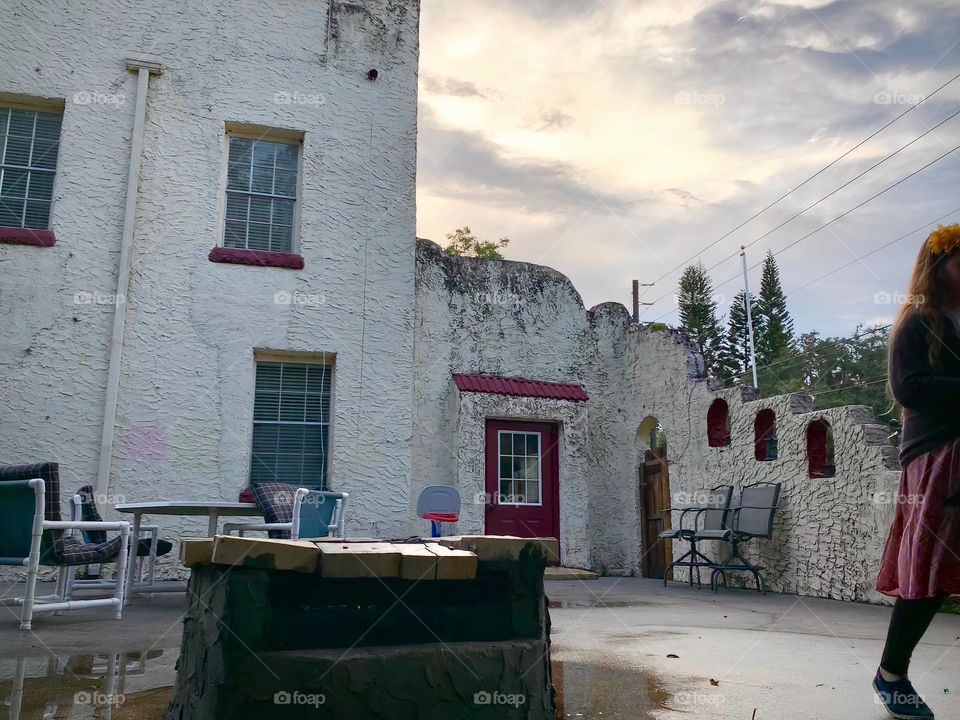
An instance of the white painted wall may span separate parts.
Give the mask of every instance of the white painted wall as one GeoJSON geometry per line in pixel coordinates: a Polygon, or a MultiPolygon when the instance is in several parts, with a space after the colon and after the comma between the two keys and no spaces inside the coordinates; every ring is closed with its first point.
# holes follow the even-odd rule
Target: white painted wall
{"type": "MultiPolygon", "coordinates": [[[[356,532],[405,530],[411,470],[417,63],[418,59],[418,3],[377,0],[301,2],[102,2],[80,6],[68,0],[12,1],[0,6],[0,92],[23,97],[62,97],[66,103],[52,219],[58,243],[51,249],[0,244],[0,370],[3,374],[0,464],[58,460],[66,492],[95,479],[113,305],[74,305],[76,292],[114,292],[136,83],[123,62],[130,53],[157,56],[167,69],[150,84],[110,500],[231,499],[245,486],[249,469],[255,348],[336,354],[336,386],[331,485],[353,495],[349,526],[356,532]],[[221,238],[226,158],[225,125],[232,121],[304,132],[300,248],[307,267],[299,271],[210,263],[206,256],[221,238]],[[277,292],[309,294],[323,304],[275,304],[277,292]],[[113,99],[85,104],[81,92],[113,99]],[[373,67],[380,72],[376,83],[366,78],[373,67]]],[[[197,523],[172,521],[170,532],[193,531],[197,523]]]]}

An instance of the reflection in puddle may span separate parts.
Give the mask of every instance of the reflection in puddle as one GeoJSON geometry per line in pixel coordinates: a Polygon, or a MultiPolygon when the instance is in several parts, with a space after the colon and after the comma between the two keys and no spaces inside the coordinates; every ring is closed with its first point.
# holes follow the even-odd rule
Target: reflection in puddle
{"type": "Polygon", "coordinates": [[[642,720],[655,718],[651,711],[665,709],[670,695],[654,676],[640,671],[573,662],[553,661],[551,665],[553,680],[557,693],[557,718],[581,718],[585,720],[642,720]]]}
{"type": "Polygon", "coordinates": [[[598,600],[582,600],[566,601],[550,600],[548,603],[549,608],[554,609],[600,608],[631,607],[651,604],[649,603],[634,601],[611,601],[596,599],[598,600]]]}
{"type": "Polygon", "coordinates": [[[0,720],[44,720],[48,718],[67,718],[79,720],[162,720],[171,696],[178,650],[157,650],[145,653],[139,652],[63,657],[52,655],[0,660],[0,720]]]}

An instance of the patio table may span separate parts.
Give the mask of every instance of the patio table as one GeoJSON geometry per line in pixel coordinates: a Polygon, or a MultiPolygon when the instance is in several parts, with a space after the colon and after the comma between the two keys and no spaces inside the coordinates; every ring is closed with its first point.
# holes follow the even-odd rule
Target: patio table
{"type": "MultiPolygon", "coordinates": [[[[142,515],[208,516],[207,536],[212,538],[217,534],[219,517],[262,516],[262,512],[256,503],[214,501],[154,501],[156,502],[122,503],[115,506],[117,512],[133,515],[131,538],[139,538],[142,515]]],[[[143,584],[138,587],[134,581],[138,541],[130,542],[130,550],[128,558],[126,603],[129,603],[132,594],[139,592],[146,593],[161,591],[183,591],[187,586],[183,583],[175,583],[160,588],[152,584],[143,584]]]]}

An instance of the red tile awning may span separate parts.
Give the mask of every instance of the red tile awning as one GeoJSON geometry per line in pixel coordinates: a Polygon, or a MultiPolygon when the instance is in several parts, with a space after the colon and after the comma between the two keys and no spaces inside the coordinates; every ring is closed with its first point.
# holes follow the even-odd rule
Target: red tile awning
{"type": "Polygon", "coordinates": [[[589,397],[583,387],[578,384],[557,383],[499,376],[468,374],[454,374],[453,379],[459,390],[463,392],[470,392],[500,394],[514,396],[554,399],[580,402],[587,401],[589,397]]]}

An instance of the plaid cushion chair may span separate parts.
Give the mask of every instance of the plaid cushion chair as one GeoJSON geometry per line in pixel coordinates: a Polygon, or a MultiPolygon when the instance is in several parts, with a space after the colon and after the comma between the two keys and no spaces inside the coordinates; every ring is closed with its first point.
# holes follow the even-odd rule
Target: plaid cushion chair
{"type": "MultiPolygon", "coordinates": [[[[285,524],[292,523],[294,504],[297,488],[290,484],[278,482],[269,482],[265,483],[255,483],[252,487],[255,501],[262,512],[266,524],[285,524]]],[[[291,539],[291,530],[268,530],[268,537],[278,539],[291,539]]]]}
{"type": "Polygon", "coordinates": [[[313,490],[279,482],[253,484],[253,491],[258,505],[265,519],[265,523],[226,523],[223,528],[225,535],[237,530],[241,536],[247,531],[267,531],[270,538],[281,539],[317,538],[330,536],[344,537],[344,512],[348,494],[340,492],[313,490]]]}
{"type": "MultiPolygon", "coordinates": [[[[141,527],[141,532],[152,534],[150,538],[140,538],[137,544],[137,556],[142,557],[147,557],[151,555],[152,544],[156,545],[155,557],[163,556],[171,552],[173,545],[171,541],[156,537],[156,526],[146,525],[141,527]]],[[[76,495],[80,500],[79,505],[80,515],[79,519],[86,522],[104,522],[96,506],[94,498],[94,488],[90,485],[85,485],[78,490],[76,495]]],[[[103,531],[87,531],[82,534],[87,543],[103,543],[107,541],[107,533],[103,531]]]]}
{"type": "Polygon", "coordinates": [[[125,579],[126,553],[130,524],[125,522],[92,522],[64,521],[61,516],[59,473],[57,463],[41,463],[24,466],[0,467],[0,565],[25,566],[28,574],[26,597],[12,599],[23,607],[20,629],[30,629],[33,612],[58,611],[100,605],[115,605],[118,620],[122,611],[123,587],[125,579]],[[80,565],[118,561],[114,598],[68,602],[66,598],[67,572],[59,573],[55,595],[40,597],[34,596],[39,565],[64,568],[80,565]],[[83,542],[67,532],[76,530],[89,531],[119,531],[119,536],[103,542],[83,542]]]}

